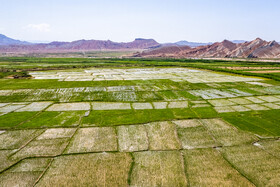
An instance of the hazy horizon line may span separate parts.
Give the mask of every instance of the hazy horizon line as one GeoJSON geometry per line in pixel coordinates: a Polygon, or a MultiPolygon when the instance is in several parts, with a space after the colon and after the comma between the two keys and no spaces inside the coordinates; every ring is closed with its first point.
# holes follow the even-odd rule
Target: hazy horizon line
{"type": "Polygon", "coordinates": [[[153,38],[137,37],[129,41],[119,41],[108,39],[87,38],[83,38],[71,40],[39,40],[41,39],[28,40],[16,38],[10,37],[10,36],[6,34],[0,33],[1,34],[9,38],[22,41],[25,42],[27,42],[35,44],[44,43],[46,44],[54,42],[72,42],[82,40],[93,40],[106,41],[110,41],[119,43],[124,42],[131,42],[135,40],[136,39],[140,39],[138,38],[145,39],[152,39],[161,44],[163,44],[174,43],[183,41],[197,43],[210,43],[221,42],[225,40],[232,41],[232,42],[239,41],[244,41],[244,42],[249,41],[256,40],[254,39],[261,38],[262,40],[271,41],[277,41],[275,40],[267,40],[260,37],[256,37],[253,39],[248,40],[242,39],[231,39],[225,38],[224,40],[216,41],[211,40],[207,41],[198,41],[187,39],[183,39],[175,41],[163,42],[156,40],[158,39],[153,38]]]}

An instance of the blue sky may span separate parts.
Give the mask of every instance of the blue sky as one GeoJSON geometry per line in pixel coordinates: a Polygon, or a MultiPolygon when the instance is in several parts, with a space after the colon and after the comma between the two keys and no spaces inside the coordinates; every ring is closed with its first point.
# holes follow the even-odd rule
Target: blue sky
{"type": "Polygon", "coordinates": [[[228,39],[232,40],[237,39],[250,40],[260,37],[267,40],[275,40],[280,41],[280,13],[279,9],[280,5],[280,1],[276,0],[0,0],[1,9],[0,14],[0,32],[10,37],[23,40],[32,41],[71,41],[81,39],[96,39],[118,41],[131,41],[138,37],[147,38],[153,38],[160,42],[172,42],[183,40],[202,42],[221,41],[224,39],[228,39]]]}

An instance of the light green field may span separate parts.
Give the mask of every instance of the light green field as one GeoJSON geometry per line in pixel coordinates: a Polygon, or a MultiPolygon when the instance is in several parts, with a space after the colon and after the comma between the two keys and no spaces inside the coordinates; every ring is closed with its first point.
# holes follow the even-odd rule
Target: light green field
{"type": "Polygon", "coordinates": [[[25,58],[0,58],[0,68],[6,71],[0,74],[0,186],[280,186],[280,142],[280,83],[276,75],[271,76],[251,74],[242,70],[226,69],[221,67],[245,67],[279,66],[274,64],[263,64],[256,62],[233,62],[194,60],[109,59],[25,58]],[[3,77],[15,74],[14,69],[20,70],[23,76],[28,71],[33,79],[7,79],[3,77]]]}

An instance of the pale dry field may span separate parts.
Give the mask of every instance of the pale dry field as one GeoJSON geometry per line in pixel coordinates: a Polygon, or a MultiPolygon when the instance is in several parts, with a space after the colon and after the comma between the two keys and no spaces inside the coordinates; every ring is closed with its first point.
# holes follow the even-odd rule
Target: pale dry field
{"type": "Polygon", "coordinates": [[[269,184],[273,186],[279,182],[277,174],[280,170],[279,159],[279,140],[260,140],[255,135],[238,130],[220,119],[190,119],[188,120],[177,120],[135,125],[123,125],[115,127],[57,128],[42,130],[28,130],[8,131],[1,133],[2,142],[7,142],[0,150],[1,165],[0,172],[1,186],[9,186],[17,184],[21,186],[29,185],[44,186],[78,186],[82,185],[113,186],[207,186],[249,186],[269,184]],[[10,137],[17,137],[19,142],[13,145],[14,140],[10,137]]]}

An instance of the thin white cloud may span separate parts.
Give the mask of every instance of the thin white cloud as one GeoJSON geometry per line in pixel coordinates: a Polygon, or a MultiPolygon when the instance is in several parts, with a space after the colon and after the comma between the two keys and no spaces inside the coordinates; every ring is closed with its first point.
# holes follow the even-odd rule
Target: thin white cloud
{"type": "Polygon", "coordinates": [[[41,32],[50,32],[51,30],[51,26],[49,24],[45,23],[42,23],[38,24],[29,24],[25,27],[23,28],[28,29],[29,29],[41,32]]]}

